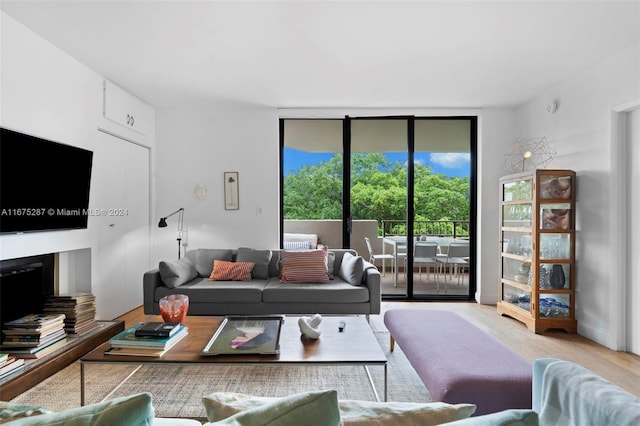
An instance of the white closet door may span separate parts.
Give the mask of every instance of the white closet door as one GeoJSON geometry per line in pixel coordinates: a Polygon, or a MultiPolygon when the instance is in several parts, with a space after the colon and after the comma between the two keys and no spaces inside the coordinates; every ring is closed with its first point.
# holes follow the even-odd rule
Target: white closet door
{"type": "Polygon", "coordinates": [[[122,139],[98,131],[96,147],[94,151],[91,196],[91,207],[93,214],[90,218],[90,228],[94,230],[96,239],[92,252],[92,292],[96,295],[97,316],[101,319],[112,319],[142,304],[142,275],[149,267],[149,150],[145,148],[122,139]]]}

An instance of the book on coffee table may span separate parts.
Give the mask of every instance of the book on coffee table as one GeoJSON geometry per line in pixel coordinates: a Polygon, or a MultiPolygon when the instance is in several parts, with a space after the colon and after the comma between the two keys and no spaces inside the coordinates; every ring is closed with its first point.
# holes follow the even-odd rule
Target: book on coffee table
{"type": "Polygon", "coordinates": [[[188,330],[186,326],[180,325],[179,329],[176,333],[169,337],[140,336],[136,336],[136,331],[144,325],[142,324],[137,324],[112,337],[109,341],[111,347],[132,348],[146,348],[166,350],[175,344],[187,334],[188,330]]]}
{"type": "Polygon", "coordinates": [[[180,330],[180,322],[146,322],[139,328],[135,332],[135,336],[140,337],[144,336],[157,337],[169,337],[173,335],[180,330]]]}
{"type": "Polygon", "coordinates": [[[281,327],[284,320],[284,315],[274,316],[227,316],[223,321],[202,351],[200,355],[278,355],[280,351],[279,343],[281,327]]]}
{"type": "Polygon", "coordinates": [[[128,348],[112,347],[105,351],[105,355],[135,356],[154,357],[160,357],[166,353],[168,349],[139,348],[128,348]]]}

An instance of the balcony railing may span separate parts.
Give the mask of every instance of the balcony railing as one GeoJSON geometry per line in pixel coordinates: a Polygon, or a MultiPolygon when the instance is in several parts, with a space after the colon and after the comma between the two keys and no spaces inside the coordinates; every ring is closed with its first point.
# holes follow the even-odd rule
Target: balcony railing
{"type": "MultiPolygon", "coordinates": [[[[414,223],[414,235],[419,236],[452,237],[450,238],[469,238],[469,221],[459,220],[443,220],[439,221],[421,220],[416,220],[414,223]]],[[[382,236],[406,235],[406,221],[398,220],[381,220],[382,236]]]]}

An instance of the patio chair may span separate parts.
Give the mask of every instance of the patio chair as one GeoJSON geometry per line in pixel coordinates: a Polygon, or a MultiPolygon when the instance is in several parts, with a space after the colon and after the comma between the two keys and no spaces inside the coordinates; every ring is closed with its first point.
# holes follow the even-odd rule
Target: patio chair
{"type": "MultiPolygon", "coordinates": [[[[442,270],[444,277],[444,287],[446,291],[447,279],[447,274],[451,275],[455,272],[458,279],[458,285],[460,285],[462,275],[460,272],[464,267],[468,266],[469,255],[470,251],[469,243],[457,241],[455,242],[451,242],[448,247],[446,256],[442,255],[437,257],[438,267],[438,271],[442,270]]],[[[437,288],[439,289],[439,285],[440,281],[438,272],[437,288]]]]}
{"type": "MultiPolygon", "coordinates": [[[[421,270],[423,263],[427,268],[431,266],[435,267],[433,271],[434,275],[434,281],[436,281],[435,273],[436,275],[438,244],[434,241],[416,241],[414,244],[414,257],[413,261],[414,265],[418,265],[419,273],[419,279],[421,279],[421,270]]],[[[405,276],[407,271],[406,258],[405,258],[405,276]]],[[[406,282],[406,275],[405,280],[406,282]]],[[[428,275],[428,269],[427,270],[428,275]]]]}
{"type": "MultiPolygon", "coordinates": [[[[369,254],[370,258],[369,257],[369,262],[375,265],[376,260],[390,260],[392,265],[394,271],[396,266],[395,263],[395,255],[390,253],[384,254],[375,254],[372,248],[372,246],[369,238],[365,236],[365,240],[369,254]]],[[[385,275],[385,269],[383,266],[382,274],[385,275]]]]}

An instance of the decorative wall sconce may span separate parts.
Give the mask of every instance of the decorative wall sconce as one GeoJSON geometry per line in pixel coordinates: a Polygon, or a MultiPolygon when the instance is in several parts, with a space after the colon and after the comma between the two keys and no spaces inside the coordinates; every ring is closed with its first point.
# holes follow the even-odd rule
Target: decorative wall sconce
{"type": "Polygon", "coordinates": [[[207,192],[207,187],[203,184],[197,184],[194,189],[194,194],[196,199],[200,200],[204,200],[206,198],[207,192]]]}
{"type": "Polygon", "coordinates": [[[505,162],[502,169],[510,173],[515,173],[545,167],[555,158],[556,152],[550,148],[546,137],[534,137],[532,138],[524,138],[518,139],[512,148],[511,152],[505,155],[505,162]]]}
{"type": "Polygon", "coordinates": [[[551,113],[552,114],[556,112],[559,106],[559,102],[557,100],[553,100],[550,104],[548,104],[546,108],[547,112],[551,113]]]}

